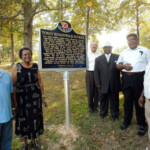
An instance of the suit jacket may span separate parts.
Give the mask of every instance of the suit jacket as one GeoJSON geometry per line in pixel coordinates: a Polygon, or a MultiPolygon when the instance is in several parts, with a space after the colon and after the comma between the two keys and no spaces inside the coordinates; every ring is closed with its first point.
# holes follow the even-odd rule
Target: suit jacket
{"type": "Polygon", "coordinates": [[[115,54],[111,54],[109,61],[108,63],[105,56],[105,54],[102,55],[97,58],[96,57],[95,63],[94,76],[96,85],[101,85],[100,91],[102,92],[100,93],[107,93],[110,86],[110,90],[113,92],[119,92],[120,88],[121,90],[120,79],[120,71],[116,69],[116,62],[118,59],[119,55],[115,54]]]}

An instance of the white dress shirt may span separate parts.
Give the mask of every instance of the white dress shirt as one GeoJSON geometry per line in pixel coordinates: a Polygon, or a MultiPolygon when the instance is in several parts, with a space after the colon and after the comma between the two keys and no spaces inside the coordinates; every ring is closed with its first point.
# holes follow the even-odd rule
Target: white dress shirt
{"type": "Polygon", "coordinates": [[[137,46],[137,48],[133,50],[129,48],[125,49],[120,55],[118,59],[117,64],[120,63],[126,64],[127,63],[132,64],[130,65],[134,68],[132,70],[128,71],[124,69],[121,71],[126,72],[140,72],[145,71],[146,66],[150,60],[150,51],[145,47],[137,46]]]}
{"type": "Polygon", "coordinates": [[[95,63],[95,59],[101,55],[99,51],[98,53],[97,51],[94,53],[92,53],[91,49],[88,53],[88,63],[87,61],[88,65],[88,69],[86,70],[90,71],[94,71],[95,63]]]}
{"type": "Polygon", "coordinates": [[[150,61],[146,67],[144,78],[144,96],[148,99],[150,99],[150,61]]]}
{"type": "Polygon", "coordinates": [[[105,54],[105,56],[108,63],[111,55],[111,54],[112,53],[108,54],[105,54]]]}

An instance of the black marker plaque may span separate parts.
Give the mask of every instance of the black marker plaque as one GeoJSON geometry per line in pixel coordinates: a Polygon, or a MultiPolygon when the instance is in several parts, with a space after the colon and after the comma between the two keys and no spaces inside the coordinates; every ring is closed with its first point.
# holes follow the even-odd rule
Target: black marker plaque
{"type": "Polygon", "coordinates": [[[79,68],[81,69],[85,69],[86,67],[86,50],[85,35],[76,34],[73,30],[70,23],[66,21],[60,21],[56,29],[52,30],[41,29],[40,31],[41,47],[41,54],[40,58],[41,64],[41,69],[53,69],[51,70],[58,69],[71,69],[78,70],[79,68]]]}

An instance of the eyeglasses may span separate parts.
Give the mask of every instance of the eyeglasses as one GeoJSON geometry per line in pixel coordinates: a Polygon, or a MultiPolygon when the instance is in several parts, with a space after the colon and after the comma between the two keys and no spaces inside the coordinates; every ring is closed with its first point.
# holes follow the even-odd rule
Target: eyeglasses
{"type": "Polygon", "coordinates": [[[128,42],[135,41],[138,39],[134,38],[132,39],[128,39],[128,42]]]}

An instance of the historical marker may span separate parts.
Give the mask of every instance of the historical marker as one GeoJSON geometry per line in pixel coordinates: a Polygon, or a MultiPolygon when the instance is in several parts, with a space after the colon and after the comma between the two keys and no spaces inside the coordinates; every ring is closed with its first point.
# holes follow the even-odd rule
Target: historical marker
{"type": "Polygon", "coordinates": [[[60,21],[56,29],[52,30],[41,29],[40,32],[40,39],[39,68],[42,71],[57,71],[63,73],[65,98],[65,106],[66,129],[70,130],[70,105],[69,84],[69,74],[73,71],[86,69],[86,45],[85,40],[86,42],[86,36],[75,33],[72,28],[70,23],[66,21],[60,21]]]}
{"type": "Polygon", "coordinates": [[[40,51],[39,64],[40,70],[44,71],[48,70],[55,71],[68,71],[81,70],[86,69],[86,45],[85,40],[86,42],[86,36],[75,33],[70,23],[66,21],[60,21],[58,24],[57,28],[53,30],[41,29],[40,30],[40,51]]]}

